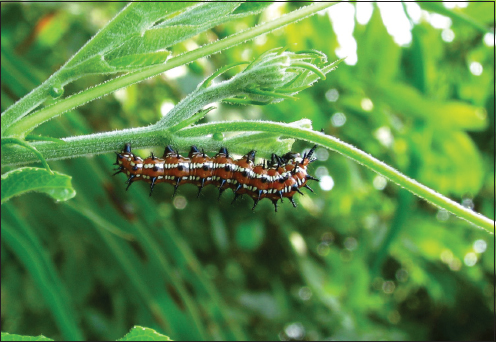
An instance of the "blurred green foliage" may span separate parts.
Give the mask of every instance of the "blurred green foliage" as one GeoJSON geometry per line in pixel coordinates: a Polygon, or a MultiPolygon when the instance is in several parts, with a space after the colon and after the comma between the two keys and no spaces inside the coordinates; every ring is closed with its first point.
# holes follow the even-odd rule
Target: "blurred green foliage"
{"type": "MultiPolygon", "coordinates": [[[[168,336],[158,333],[152,329],[139,326],[134,326],[124,337],[117,340],[118,341],[172,341],[168,336]]],[[[30,336],[11,334],[2,332],[1,337],[2,341],[53,341],[53,339],[48,338],[42,335],[36,336],[30,336]]]]}
{"type": "MultiPolygon", "coordinates": [[[[320,177],[331,176],[334,185],[330,191],[318,188],[313,195],[299,197],[297,210],[285,203],[275,215],[271,203],[263,201],[252,214],[249,200],[230,206],[227,193],[218,203],[215,189],[206,189],[202,198],[196,199],[196,188],[181,187],[179,195],[171,201],[172,188],[160,185],[151,199],[145,184],[137,184],[125,193],[121,178],[110,178],[113,155],[49,163],[52,169],[72,176],[76,198],[60,204],[45,195],[33,193],[12,199],[2,206],[2,300],[1,313],[2,331],[25,335],[44,335],[56,339],[112,340],[120,337],[136,324],[153,328],[175,340],[190,339],[327,339],[484,340],[492,338],[494,255],[493,236],[431,206],[344,157],[319,149],[313,172],[320,177]]],[[[494,27],[492,3],[469,3],[468,7],[453,9],[452,42],[442,40],[443,30],[435,28],[424,19],[413,24],[411,44],[399,47],[388,33],[377,6],[367,24],[354,23],[358,62],[354,65],[342,64],[328,79],[299,94],[299,101],[287,101],[263,107],[222,105],[205,120],[260,119],[290,122],[306,117],[313,121],[313,126],[354,145],[434,189],[494,219],[494,87],[493,46],[484,43],[484,32],[457,17],[477,18],[479,27],[494,27]],[[475,61],[483,70],[478,76],[469,69],[475,61]]],[[[79,108],[35,129],[37,135],[61,137],[147,125],[161,118],[161,107],[185,97],[200,81],[224,65],[253,58],[274,47],[288,46],[290,50],[319,49],[333,60],[340,43],[327,15],[317,15],[258,39],[130,87],[79,108]]],[[[52,74],[123,7],[122,3],[93,4],[2,3],[2,78],[1,99],[2,111],[52,74]]],[[[272,18],[273,7],[259,15],[229,22],[172,48],[174,55],[272,18]]],[[[88,76],[65,87],[66,96],[107,78],[103,76],[88,76]]],[[[287,12],[299,4],[291,3],[276,6],[275,11],[287,12]]],[[[293,149],[300,151],[309,146],[299,143],[293,149]]]]}

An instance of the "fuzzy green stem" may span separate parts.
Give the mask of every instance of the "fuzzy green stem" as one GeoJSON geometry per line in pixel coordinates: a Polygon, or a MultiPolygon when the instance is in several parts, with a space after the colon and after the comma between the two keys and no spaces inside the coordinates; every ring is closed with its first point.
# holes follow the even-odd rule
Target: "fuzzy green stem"
{"type": "Polygon", "coordinates": [[[183,137],[200,136],[207,134],[242,131],[251,131],[270,132],[277,133],[320,145],[333,150],[350,158],[378,173],[421,198],[440,208],[442,208],[463,219],[490,232],[494,233],[494,221],[457,203],[412,179],[404,175],[397,170],[349,144],[342,141],[334,137],[318,132],[309,129],[297,128],[287,124],[271,122],[253,121],[238,121],[240,122],[218,123],[212,123],[200,125],[177,132],[178,135],[183,137]]]}
{"type": "Polygon", "coordinates": [[[49,79],[22,98],[4,111],[1,116],[1,133],[3,137],[8,128],[17,123],[19,124],[23,122],[22,117],[38,106],[44,102],[49,98],[49,93],[51,78],[49,79]]]}
{"type": "MultiPolygon", "coordinates": [[[[38,150],[44,156],[45,160],[52,160],[65,159],[73,157],[78,157],[87,156],[117,151],[122,149],[124,141],[143,148],[162,145],[171,141],[166,132],[153,131],[152,125],[148,127],[136,128],[118,131],[116,131],[64,138],[64,144],[44,141],[33,142],[30,144],[38,150]]],[[[27,163],[36,161],[36,158],[30,150],[9,145],[2,148],[5,150],[2,154],[2,166],[27,163]]]]}
{"type": "Polygon", "coordinates": [[[47,171],[52,175],[53,175],[53,173],[48,164],[41,153],[34,147],[28,143],[19,139],[15,138],[5,138],[1,140],[2,146],[10,144],[17,145],[21,146],[29,150],[36,155],[36,156],[40,161],[47,171]]]}
{"type": "MultiPolygon", "coordinates": [[[[282,16],[274,20],[232,35],[226,38],[170,59],[164,64],[155,66],[136,72],[127,74],[86,90],[80,93],[59,101],[50,106],[44,108],[16,122],[3,122],[3,116],[7,115],[7,111],[2,114],[2,133],[5,136],[20,136],[29,132],[40,124],[79,106],[98,98],[109,94],[115,91],[164,72],[179,66],[184,65],[203,57],[208,56],[241,43],[303,19],[331,6],[336,3],[329,3],[323,2],[310,5],[299,9],[282,16]]],[[[18,116],[18,113],[13,113],[14,118],[18,116]]],[[[20,101],[27,101],[24,98],[20,101]]],[[[13,111],[18,111],[14,107],[13,111]]]]}

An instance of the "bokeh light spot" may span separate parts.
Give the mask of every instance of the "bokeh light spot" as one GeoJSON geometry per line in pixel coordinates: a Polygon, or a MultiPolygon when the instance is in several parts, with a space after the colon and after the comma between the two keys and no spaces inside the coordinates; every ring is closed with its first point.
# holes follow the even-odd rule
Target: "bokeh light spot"
{"type": "Polygon", "coordinates": [[[167,100],[163,102],[162,103],[160,109],[161,114],[162,116],[166,116],[173,107],[174,109],[174,103],[173,105],[172,101],[167,100]]]}
{"type": "Polygon", "coordinates": [[[173,205],[176,209],[180,210],[184,209],[187,205],[187,200],[184,196],[178,195],[179,196],[175,196],[173,200],[173,205]]]}
{"type": "Polygon", "coordinates": [[[361,105],[362,109],[366,111],[370,111],[374,108],[373,103],[370,98],[363,98],[361,101],[361,105]]]}
{"type": "Polygon", "coordinates": [[[366,25],[369,21],[371,18],[373,11],[373,4],[369,2],[364,2],[360,1],[355,3],[356,11],[356,19],[358,23],[362,25],[366,25]]]}
{"type": "Polygon", "coordinates": [[[378,128],[374,133],[374,135],[379,142],[384,146],[387,147],[391,147],[391,146],[393,142],[393,136],[389,127],[385,126],[378,128]]]}
{"type": "Polygon", "coordinates": [[[128,93],[126,88],[121,88],[123,89],[119,89],[113,93],[113,94],[116,99],[117,100],[122,103],[127,99],[128,93]]]}
{"type": "Polygon", "coordinates": [[[392,294],[394,291],[396,286],[394,282],[389,280],[383,283],[382,288],[383,292],[387,294],[392,294]]]}
{"type": "Polygon", "coordinates": [[[326,191],[330,191],[334,186],[334,181],[332,177],[328,175],[327,175],[320,177],[320,181],[319,184],[322,190],[326,191]]]}
{"type": "Polygon", "coordinates": [[[454,40],[455,36],[454,32],[451,29],[447,28],[449,29],[444,29],[441,34],[443,41],[448,42],[452,42],[454,40]]]}
{"type": "Polygon", "coordinates": [[[482,74],[483,70],[483,69],[482,65],[478,62],[475,61],[471,63],[470,64],[469,68],[471,73],[476,76],[480,76],[482,74]]]}
{"type": "Polygon", "coordinates": [[[453,271],[458,271],[460,270],[462,265],[461,261],[457,258],[453,258],[453,260],[448,264],[449,268],[453,271]]]}
{"type": "Polygon", "coordinates": [[[340,127],[344,125],[346,121],[346,117],[343,113],[339,112],[334,114],[333,114],[331,118],[331,124],[335,127],[340,127]]]}
{"type": "Polygon", "coordinates": [[[441,29],[447,29],[451,27],[451,23],[452,23],[450,18],[436,13],[431,13],[429,22],[434,28],[441,29]]]}
{"type": "Polygon", "coordinates": [[[335,51],[337,57],[342,58],[346,57],[344,63],[351,65],[355,65],[358,59],[357,54],[357,42],[353,36],[354,26],[355,7],[351,4],[344,2],[342,2],[334,6],[333,5],[332,10],[327,12],[332,23],[332,26],[337,38],[339,45],[335,51]]]}
{"type": "Polygon", "coordinates": [[[379,190],[383,190],[387,185],[387,179],[384,177],[380,175],[376,175],[373,181],[373,185],[375,189],[379,190]]]}
{"type": "MultiPolygon", "coordinates": [[[[317,148],[317,151],[316,149],[315,154],[318,160],[322,162],[327,160],[329,157],[329,152],[327,149],[323,148],[317,148]]],[[[304,151],[307,152],[309,151],[304,151]]]]}
{"type": "Polygon", "coordinates": [[[333,88],[334,89],[329,89],[325,94],[327,101],[331,102],[335,102],[337,101],[339,97],[339,94],[338,90],[333,88]]]}
{"type": "Polygon", "coordinates": [[[486,241],[479,239],[474,242],[473,247],[474,251],[478,253],[482,253],[486,251],[487,245],[486,241]]]}
{"type": "Polygon", "coordinates": [[[495,44],[495,37],[494,33],[486,33],[484,36],[483,40],[485,45],[489,47],[493,47],[495,44]]]}
{"type": "Polygon", "coordinates": [[[439,209],[436,215],[437,220],[443,222],[447,221],[448,220],[450,215],[449,212],[444,209],[439,209]]]}
{"type": "Polygon", "coordinates": [[[477,256],[474,252],[470,252],[466,254],[464,258],[464,262],[466,266],[471,267],[475,265],[477,261],[477,256]]]}
{"type": "Polygon", "coordinates": [[[347,250],[352,251],[356,249],[358,244],[356,239],[352,237],[347,237],[344,241],[344,245],[347,250]]]}
{"type": "Polygon", "coordinates": [[[186,75],[188,70],[186,66],[182,65],[177,67],[176,67],[165,72],[164,75],[166,78],[171,79],[177,79],[182,77],[186,75]]]}
{"type": "Polygon", "coordinates": [[[298,294],[301,299],[305,301],[310,299],[312,296],[312,292],[310,288],[306,286],[299,288],[298,294]]]}
{"type": "Polygon", "coordinates": [[[305,334],[305,330],[302,324],[298,322],[294,323],[292,323],[287,325],[284,329],[284,332],[287,336],[288,337],[293,340],[301,340],[304,338],[305,334]]]}
{"type": "Polygon", "coordinates": [[[305,255],[307,251],[307,247],[305,242],[303,238],[300,234],[296,232],[292,232],[290,235],[290,240],[293,247],[297,253],[301,255],[305,255]]]}

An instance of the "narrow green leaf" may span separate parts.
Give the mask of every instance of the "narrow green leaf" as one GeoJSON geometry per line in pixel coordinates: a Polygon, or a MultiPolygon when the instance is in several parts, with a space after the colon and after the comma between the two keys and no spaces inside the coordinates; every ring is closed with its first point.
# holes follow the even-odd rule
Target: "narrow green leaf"
{"type": "Polygon", "coordinates": [[[2,138],[1,140],[1,144],[2,146],[9,145],[19,145],[29,150],[36,155],[39,160],[40,160],[42,164],[49,173],[49,174],[53,174],[47,162],[42,154],[32,145],[20,139],[14,138],[2,138]]]}
{"type": "Polygon", "coordinates": [[[484,168],[481,156],[476,146],[467,133],[459,131],[441,131],[434,135],[431,143],[425,148],[423,158],[423,166],[419,170],[418,180],[423,183],[442,193],[450,193],[459,196],[463,196],[468,193],[477,194],[482,186],[484,177],[484,168]]]}
{"type": "MultiPolygon", "coordinates": [[[[156,26],[161,27],[181,25],[209,26],[213,25],[224,17],[232,13],[235,9],[239,7],[241,3],[231,2],[207,2],[197,6],[193,7],[178,15],[156,26]]],[[[249,13],[246,12],[242,13],[246,15],[252,13],[254,11],[249,11],[249,13]]]]}
{"type": "Polygon", "coordinates": [[[243,98],[227,98],[221,101],[224,103],[226,103],[236,105],[267,105],[272,103],[272,100],[266,101],[267,102],[260,101],[256,101],[243,98]]]}
{"type": "Polygon", "coordinates": [[[208,107],[207,109],[201,110],[189,118],[182,121],[178,124],[170,128],[170,132],[174,132],[179,130],[190,125],[191,125],[200,120],[205,116],[211,111],[215,109],[217,107],[208,107]]]}
{"type": "Polygon", "coordinates": [[[117,226],[101,217],[97,213],[85,206],[75,203],[75,201],[71,201],[66,203],[69,208],[73,210],[78,214],[92,222],[96,228],[104,229],[109,232],[113,234],[129,241],[133,241],[135,237],[131,234],[127,233],[117,226]]]}
{"type": "Polygon", "coordinates": [[[65,143],[65,141],[60,139],[46,136],[36,135],[29,134],[25,136],[25,140],[28,141],[48,141],[58,143],[65,143]]]}
{"type": "Polygon", "coordinates": [[[279,98],[296,100],[298,99],[290,95],[276,93],[276,92],[265,91],[254,89],[247,89],[245,92],[249,94],[264,96],[268,96],[276,98],[279,98]]]}
{"type": "Polygon", "coordinates": [[[1,236],[2,240],[10,251],[18,258],[27,270],[41,295],[40,299],[47,307],[64,339],[69,340],[81,340],[83,335],[77,323],[76,314],[67,289],[56,271],[56,267],[44,248],[42,243],[36,234],[34,234],[32,228],[23,218],[12,212],[12,207],[8,208],[10,204],[6,204],[2,210],[6,212],[5,216],[10,216],[13,220],[12,224],[4,220],[4,215],[2,215],[2,223],[1,236]]]}
{"type": "Polygon", "coordinates": [[[1,335],[1,341],[53,341],[53,339],[50,339],[42,335],[36,336],[28,336],[13,334],[2,332],[1,335]]]}
{"type": "Polygon", "coordinates": [[[247,13],[253,13],[258,12],[264,9],[269,6],[274,2],[272,1],[267,1],[263,2],[255,1],[245,1],[247,2],[242,2],[240,6],[234,11],[233,12],[234,15],[238,14],[247,13]]]}
{"type": "Polygon", "coordinates": [[[5,173],[1,177],[1,203],[3,203],[11,198],[11,197],[20,195],[30,191],[44,192],[57,201],[65,201],[74,197],[76,193],[71,183],[72,177],[54,171],[52,175],[46,170],[41,168],[25,167],[5,173]]]}
{"type": "Polygon", "coordinates": [[[110,60],[108,64],[113,67],[120,71],[136,69],[138,67],[144,67],[157,64],[165,63],[165,62],[170,54],[170,52],[165,50],[164,51],[150,52],[152,53],[136,54],[128,55],[110,60]]]}
{"type": "Polygon", "coordinates": [[[159,333],[152,329],[139,326],[134,326],[129,333],[122,338],[116,341],[173,341],[167,336],[159,333]]]}
{"type": "Polygon", "coordinates": [[[314,65],[310,64],[312,63],[301,62],[297,62],[292,64],[293,67],[298,67],[306,69],[312,71],[316,74],[323,80],[327,79],[326,78],[325,74],[319,69],[314,65]]]}
{"type": "Polygon", "coordinates": [[[197,31],[197,27],[183,25],[185,26],[178,26],[158,28],[151,29],[142,34],[136,34],[128,37],[123,45],[108,53],[105,58],[109,60],[120,57],[135,54],[152,52],[172,46],[174,44],[194,35],[197,31]]]}
{"type": "Polygon", "coordinates": [[[65,82],[63,83],[68,83],[72,80],[74,80],[84,75],[94,74],[101,73],[109,73],[116,72],[115,68],[110,67],[108,63],[102,55],[97,54],[87,59],[76,66],[62,68],[59,73],[57,77],[65,82]]]}
{"type": "Polygon", "coordinates": [[[199,88],[206,88],[211,85],[212,81],[218,76],[236,66],[247,64],[251,63],[250,62],[242,61],[225,66],[219,69],[201,83],[198,87],[199,88]]]}

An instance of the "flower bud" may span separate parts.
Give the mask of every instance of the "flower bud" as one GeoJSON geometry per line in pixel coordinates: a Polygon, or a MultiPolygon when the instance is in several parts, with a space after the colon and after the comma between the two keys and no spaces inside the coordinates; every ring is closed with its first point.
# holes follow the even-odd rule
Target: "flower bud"
{"type": "Polygon", "coordinates": [[[284,99],[296,99],[293,95],[308,87],[319,78],[325,79],[325,73],[333,70],[326,65],[327,59],[323,53],[315,50],[302,51],[298,53],[289,52],[279,49],[270,50],[258,57],[241,72],[231,79],[233,85],[239,90],[234,98],[226,99],[223,101],[240,104],[266,104],[278,102],[284,99]],[[324,67],[324,71],[320,70],[324,67]]]}

